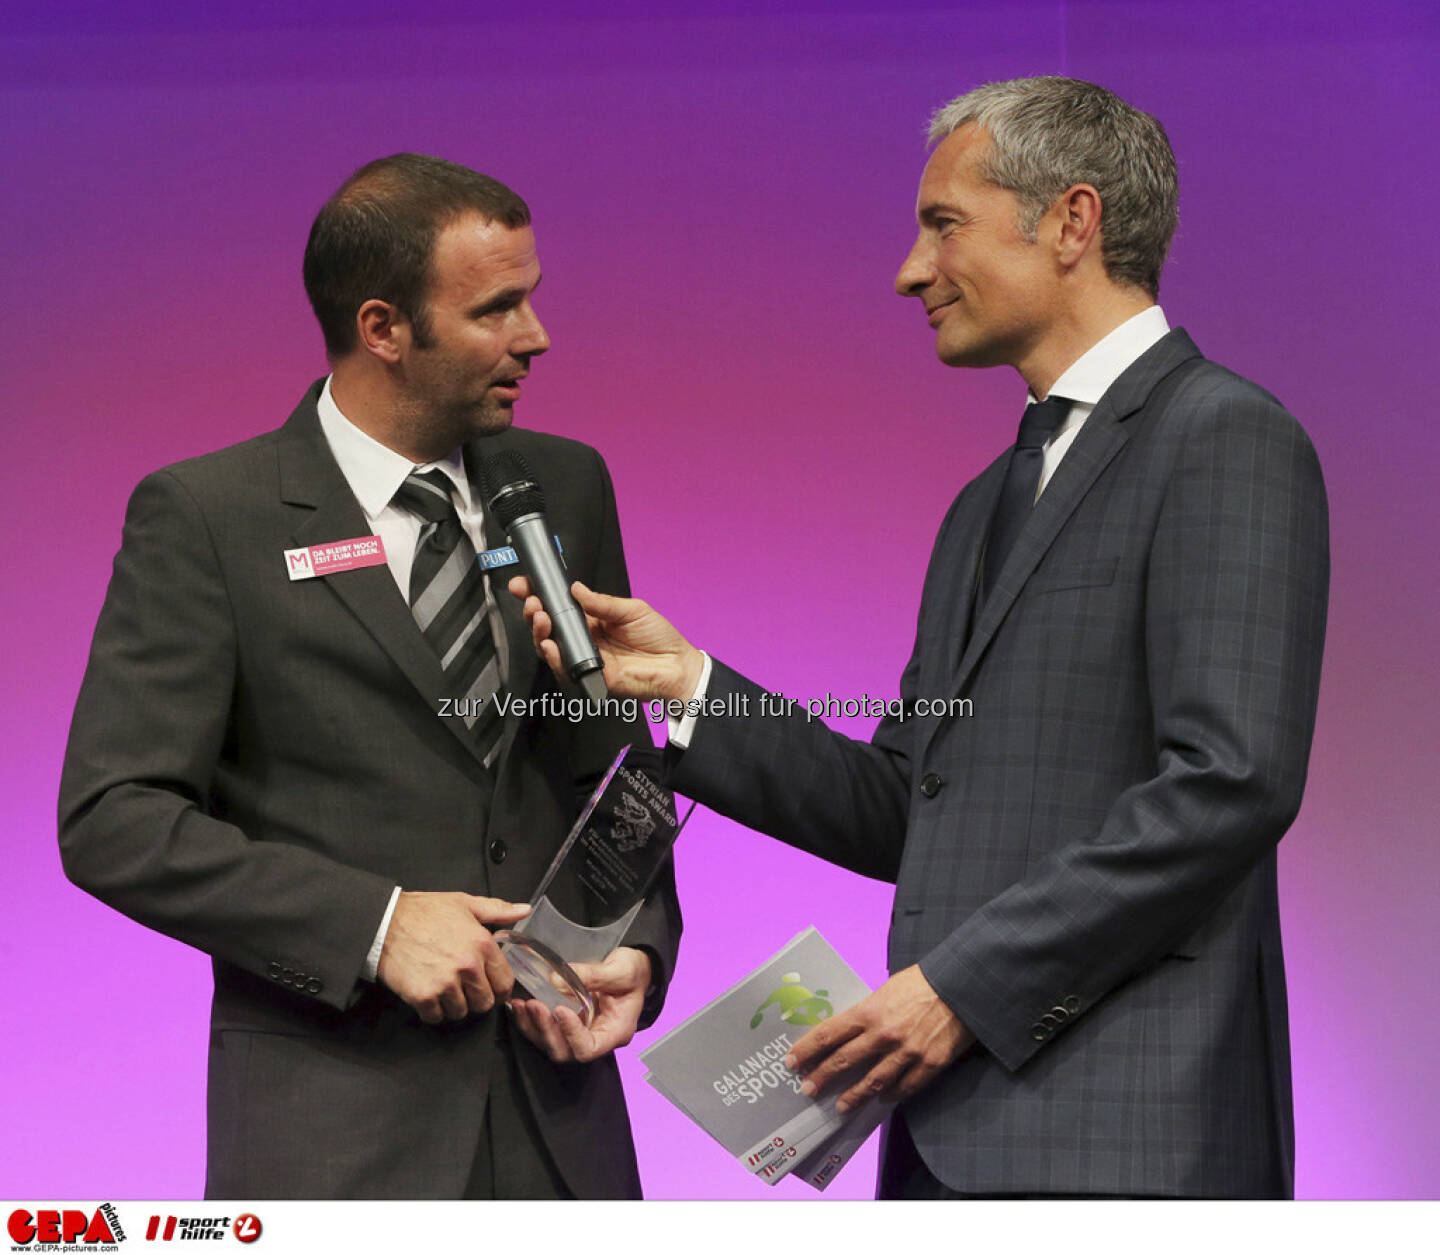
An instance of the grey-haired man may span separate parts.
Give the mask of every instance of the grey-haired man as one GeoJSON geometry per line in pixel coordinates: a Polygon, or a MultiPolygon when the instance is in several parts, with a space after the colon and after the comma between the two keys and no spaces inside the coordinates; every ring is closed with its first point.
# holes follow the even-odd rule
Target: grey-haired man
{"type": "MultiPolygon", "coordinates": [[[[1092,83],[1041,77],[983,86],[938,112],[917,203],[918,237],[895,285],[921,302],[947,365],[1014,367],[1031,393],[1016,443],[962,490],[942,524],[927,575],[913,654],[899,682],[903,700],[970,698],[973,718],[886,717],[869,744],[850,740],[804,718],[701,716],[674,730],[674,788],[795,846],[897,886],[889,940],[889,981],[797,1042],[793,1062],[818,1092],[859,1063],[867,1072],[839,1101],[902,1100],[888,1130],[879,1186],[882,1197],[1065,1196],[1278,1197],[1293,1192],[1293,1121],[1274,849],[1299,808],[1313,726],[1328,588],[1327,512],[1320,469],[1307,437],[1273,396],[1205,359],[1154,302],[1177,211],[1175,160],[1160,124],[1092,83]]],[[[752,682],[698,652],[645,603],[587,594],[612,691],[683,698],[759,692],[752,682]]],[[[545,617],[531,600],[532,630],[548,657],[545,617]]]]}

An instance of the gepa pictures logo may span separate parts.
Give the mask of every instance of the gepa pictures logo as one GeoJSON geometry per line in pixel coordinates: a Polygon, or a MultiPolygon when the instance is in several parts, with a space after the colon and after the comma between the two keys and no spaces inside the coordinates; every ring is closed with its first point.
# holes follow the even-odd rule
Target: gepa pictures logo
{"type": "Polygon", "coordinates": [[[6,1230],[16,1250],[44,1250],[50,1246],[114,1248],[126,1237],[114,1207],[107,1203],[99,1205],[91,1214],[79,1209],[39,1208],[35,1210],[15,1209],[9,1216],[6,1230]]]}

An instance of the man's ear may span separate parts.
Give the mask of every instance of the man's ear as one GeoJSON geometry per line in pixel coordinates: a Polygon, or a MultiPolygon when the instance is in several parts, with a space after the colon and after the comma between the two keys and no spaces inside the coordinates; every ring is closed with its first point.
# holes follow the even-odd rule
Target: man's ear
{"type": "Polygon", "coordinates": [[[1079,183],[1070,187],[1058,199],[1050,212],[1058,215],[1058,232],[1056,238],[1057,261],[1067,269],[1073,268],[1093,248],[1099,256],[1102,203],[1098,192],[1091,184],[1079,183]]]}
{"type": "Polygon", "coordinates": [[[372,298],[362,305],[356,315],[357,344],[360,349],[373,355],[388,365],[398,364],[411,341],[411,328],[408,319],[392,304],[372,298]]]}

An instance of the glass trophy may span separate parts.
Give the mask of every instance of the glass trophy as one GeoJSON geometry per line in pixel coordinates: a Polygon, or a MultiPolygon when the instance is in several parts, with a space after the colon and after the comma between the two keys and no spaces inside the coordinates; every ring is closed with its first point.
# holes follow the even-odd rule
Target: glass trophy
{"type": "Polygon", "coordinates": [[[620,751],[561,846],[531,900],[531,913],[513,928],[495,934],[502,951],[524,993],[552,1009],[566,1005],[588,1026],[595,1013],[593,997],[570,965],[602,961],[622,941],[694,806],[678,819],[674,798],[662,785],[662,754],[658,749],[626,745],[620,751]],[[579,923],[566,912],[578,913],[587,922],[579,923]],[[553,899],[563,894],[563,908],[553,899]]]}

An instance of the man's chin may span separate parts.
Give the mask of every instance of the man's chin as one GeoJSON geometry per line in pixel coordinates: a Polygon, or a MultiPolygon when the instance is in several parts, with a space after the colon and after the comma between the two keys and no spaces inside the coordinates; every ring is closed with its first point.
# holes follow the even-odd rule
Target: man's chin
{"type": "Polygon", "coordinates": [[[470,438],[478,438],[497,434],[511,427],[514,417],[514,406],[502,406],[488,407],[479,414],[473,417],[470,423],[470,438]]]}
{"type": "Polygon", "coordinates": [[[976,361],[972,350],[965,346],[947,345],[937,340],[936,349],[937,356],[942,363],[951,367],[971,367],[981,364],[976,361]]]}
{"type": "Polygon", "coordinates": [[[936,342],[937,357],[945,365],[958,368],[985,368],[1007,364],[1007,358],[1002,349],[995,345],[971,342],[948,342],[941,335],[936,342]]]}

